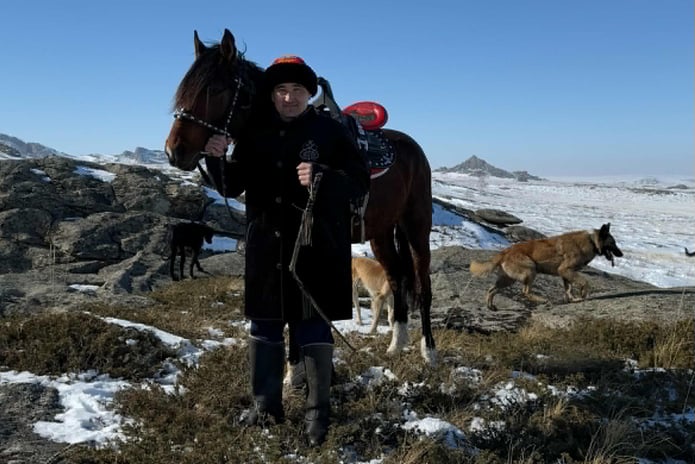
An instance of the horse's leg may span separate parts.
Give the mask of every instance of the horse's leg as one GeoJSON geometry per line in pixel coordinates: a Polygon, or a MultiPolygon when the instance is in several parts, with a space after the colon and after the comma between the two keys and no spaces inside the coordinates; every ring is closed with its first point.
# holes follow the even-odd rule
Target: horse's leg
{"type": "Polygon", "coordinates": [[[436,349],[431,324],[431,309],[432,297],[430,271],[430,263],[431,259],[429,235],[430,226],[423,230],[423,224],[418,224],[415,233],[409,235],[410,250],[412,254],[412,262],[414,273],[414,303],[420,314],[421,318],[421,328],[423,337],[421,343],[421,354],[426,361],[432,365],[436,364],[436,349]]]}
{"type": "Polygon", "coordinates": [[[295,330],[291,328],[288,332],[288,351],[286,367],[287,366],[285,377],[283,380],[283,384],[289,388],[297,390],[303,388],[306,383],[306,373],[304,367],[303,356],[300,347],[296,338],[295,330]]]}
{"type": "MultiPolygon", "coordinates": [[[[422,337],[420,345],[421,354],[427,363],[433,366],[436,362],[436,352],[434,338],[432,332],[430,315],[432,296],[431,290],[430,267],[431,257],[429,243],[429,231],[431,227],[431,213],[423,212],[424,219],[419,221],[413,220],[410,215],[404,219],[403,227],[399,226],[397,232],[399,254],[403,265],[407,267],[406,292],[412,295],[411,302],[420,312],[422,337]]],[[[416,208],[411,206],[408,212],[417,212],[416,208]]]]}
{"type": "Polygon", "coordinates": [[[401,268],[401,264],[394,240],[394,228],[390,228],[370,240],[371,247],[375,257],[383,267],[393,294],[393,306],[394,320],[391,343],[387,351],[388,354],[396,354],[402,351],[408,343],[407,321],[408,321],[406,288],[403,281],[404,275],[401,268]]]}

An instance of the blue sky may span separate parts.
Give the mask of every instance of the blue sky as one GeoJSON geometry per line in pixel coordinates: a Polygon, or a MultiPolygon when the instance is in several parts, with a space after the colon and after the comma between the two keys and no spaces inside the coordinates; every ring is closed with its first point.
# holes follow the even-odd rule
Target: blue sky
{"type": "Polygon", "coordinates": [[[331,82],[338,103],[344,106],[360,100],[376,100],[389,110],[388,127],[407,132],[423,146],[433,167],[452,166],[474,155],[506,170],[527,170],[536,175],[665,174],[694,174],[694,9],[692,0],[514,0],[400,1],[299,2],[175,0],[120,0],[116,2],[23,0],[3,3],[0,36],[0,132],[76,155],[95,153],[114,154],[140,146],[161,150],[172,121],[171,102],[176,86],[193,60],[193,29],[207,42],[219,41],[225,27],[230,29],[248,58],[265,67],[281,54],[298,54],[331,82]]]}

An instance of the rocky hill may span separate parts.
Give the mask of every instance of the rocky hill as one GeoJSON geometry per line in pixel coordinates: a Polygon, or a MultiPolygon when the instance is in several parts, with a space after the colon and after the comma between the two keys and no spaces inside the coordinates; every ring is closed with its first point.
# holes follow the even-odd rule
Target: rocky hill
{"type": "Polygon", "coordinates": [[[2,159],[4,155],[11,158],[39,158],[54,155],[66,155],[52,148],[47,147],[38,143],[28,143],[14,137],[4,134],[0,134],[0,159],[2,159]]]}
{"type": "Polygon", "coordinates": [[[475,156],[472,156],[465,161],[450,168],[445,167],[437,169],[437,171],[459,173],[467,174],[480,177],[489,176],[504,178],[509,178],[524,182],[530,180],[542,180],[542,178],[529,174],[527,171],[516,171],[510,172],[496,167],[488,163],[484,160],[475,156]]]}
{"type": "Polygon", "coordinates": [[[229,237],[244,237],[244,212],[227,209],[224,204],[213,204],[202,186],[141,166],[109,163],[99,164],[57,156],[50,157],[0,161],[0,314],[13,311],[30,311],[50,307],[70,307],[80,296],[73,289],[75,285],[89,285],[98,288],[90,297],[110,298],[146,292],[168,280],[169,233],[171,224],[183,221],[203,221],[229,237]]]}
{"type": "Polygon", "coordinates": [[[138,164],[159,167],[164,167],[168,165],[166,154],[161,150],[152,150],[141,147],[137,147],[132,151],[126,150],[118,154],[101,154],[95,153],[77,157],[70,154],[67,154],[41,144],[33,142],[28,143],[15,137],[0,133],[0,159],[19,159],[42,158],[48,156],[59,156],[85,161],[91,161],[99,163],[103,163],[138,164]]]}

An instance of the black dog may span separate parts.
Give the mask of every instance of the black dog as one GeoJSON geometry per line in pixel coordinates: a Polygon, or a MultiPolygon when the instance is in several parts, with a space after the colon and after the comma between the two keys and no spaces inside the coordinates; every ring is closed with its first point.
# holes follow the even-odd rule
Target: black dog
{"type": "Polygon", "coordinates": [[[192,250],[192,258],[189,271],[191,278],[195,278],[193,272],[194,264],[200,272],[206,272],[202,268],[198,259],[204,240],[211,244],[214,233],[213,229],[203,224],[191,222],[189,223],[181,223],[175,224],[172,228],[170,263],[170,274],[172,279],[176,281],[179,280],[174,271],[175,261],[177,253],[180,255],[180,277],[184,277],[185,250],[188,248],[192,250]]]}
{"type": "Polygon", "coordinates": [[[685,248],[685,252],[686,256],[692,257],[695,256],[695,251],[691,252],[689,252],[687,248],[685,248]]]}

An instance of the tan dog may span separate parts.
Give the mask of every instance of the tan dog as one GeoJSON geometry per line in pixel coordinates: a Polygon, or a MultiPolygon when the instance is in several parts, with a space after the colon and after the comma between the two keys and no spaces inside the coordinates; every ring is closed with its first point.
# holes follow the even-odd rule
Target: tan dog
{"type": "Polygon", "coordinates": [[[547,238],[521,242],[501,251],[486,262],[471,261],[470,270],[473,275],[484,276],[496,270],[499,274],[496,283],[488,289],[486,297],[487,308],[496,310],[493,300],[498,291],[518,281],[524,285],[523,294],[530,300],[536,302],[547,302],[545,298],[531,293],[531,285],[538,273],[558,276],[562,278],[565,291],[565,302],[582,301],[588,294],[588,281],[577,272],[600,254],[613,263],[613,256],[622,257],[623,253],[617,246],[614,238],[610,233],[610,222],[597,229],[589,231],[577,231],[547,238]],[[572,286],[579,287],[580,298],[573,297],[572,286]]]}
{"type": "Polygon", "coordinates": [[[355,307],[357,320],[358,324],[362,325],[361,311],[359,300],[359,288],[360,282],[367,291],[371,297],[372,323],[369,332],[371,334],[375,333],[378,324],[378,320],[383,306],[386,305],[388,309],[388,315],[389,325],[393,328],[394,319],[393,308],[393,295],[384,270],[381,264],[377,261],[373,259],[365,257],[352,257],[353,303],[355,307]]]}

